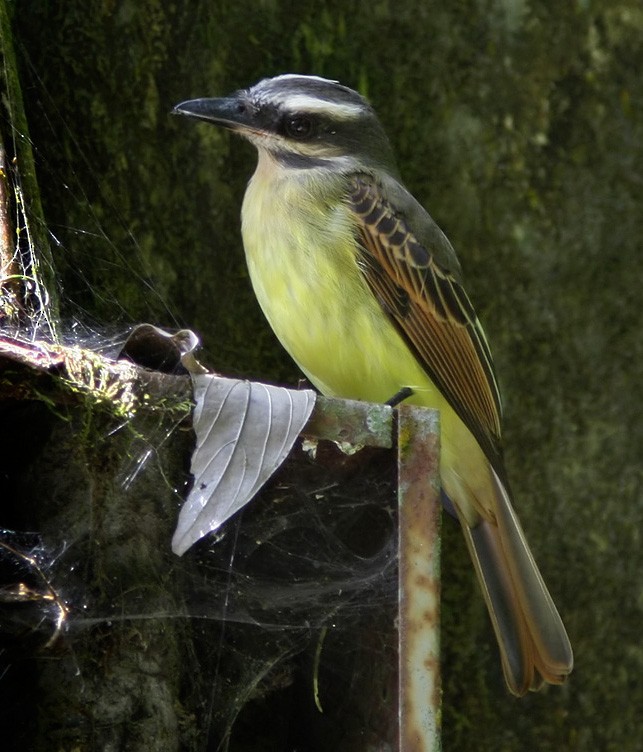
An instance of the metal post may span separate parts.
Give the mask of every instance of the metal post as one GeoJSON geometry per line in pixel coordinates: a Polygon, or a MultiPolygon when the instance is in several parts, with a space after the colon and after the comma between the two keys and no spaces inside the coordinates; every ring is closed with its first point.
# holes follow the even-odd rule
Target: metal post
{"type": "Polygon", "coordinates": [[[440,613],[440,522],[441,516],[439,466],[439,419],[438,412],[401,404],[398,410],[399,586],[399,752],[439,752],[441,748],[440,613]]]}

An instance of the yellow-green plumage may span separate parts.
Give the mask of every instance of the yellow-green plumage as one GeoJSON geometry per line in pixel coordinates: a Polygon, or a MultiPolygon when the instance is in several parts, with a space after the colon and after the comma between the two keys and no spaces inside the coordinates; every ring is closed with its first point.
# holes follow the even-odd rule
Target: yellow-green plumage
{"type": "Polygon", "coordinates": [[[260,153],[257,170],[249,183],[242,208],[242,232],[247,261],[255,294],[271,326],[286,349],[314,384],[327,394],[381,402],[391,397],[399,388],[400,364],[406,361],[403,371],[408,377],[406,383],[422,391],[430,389],[437,395],[426,375],[381,310],[356,263],[355,220],[342,200],[345,178],[323,185],[323,192],[302,174],[297,180],[279,176],[277,166],[269,156],[260,153]]]}
{"type": "Polygon", "coordinates": [[[483,498],[489,494],[490,478],[478,444],[424,370],[385,313],[369,288],[357,264],[356,219],[342,199],[346,191],[346,177],[324,182],[322,189],[304,173],[296,179],[280,175],[278,166],[271,157],[260,152],[257,169],[248,186],[242,207],[242,233],[248,266],[254,291],[265,315],[278,338],[309,379],[326,395],[377,402],[387,401],[406,385],[414,390],[408,402],[440,410],[442,431],[441,470],[447,495],[455,489],[456,477],[467,477],[469,485],[479,487],[478,495],[483,498]],[[471,468],[481,466],[480,478],[473,477],[471,468]]]}

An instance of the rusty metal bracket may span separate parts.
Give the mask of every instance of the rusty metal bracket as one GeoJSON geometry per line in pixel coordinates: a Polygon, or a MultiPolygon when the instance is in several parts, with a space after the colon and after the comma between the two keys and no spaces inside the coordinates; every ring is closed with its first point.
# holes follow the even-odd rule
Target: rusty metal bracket
{"type": "Polygon", "coordinates": [[[398,407],[398,502],[399,548],[398,652],[399,668],[399,752],[439,752],[441,745],[440,738],[441,716],[440,645],[440,527],[441,515],[439,469],[439,418],[437,412],[405,405],[398,407]]]}

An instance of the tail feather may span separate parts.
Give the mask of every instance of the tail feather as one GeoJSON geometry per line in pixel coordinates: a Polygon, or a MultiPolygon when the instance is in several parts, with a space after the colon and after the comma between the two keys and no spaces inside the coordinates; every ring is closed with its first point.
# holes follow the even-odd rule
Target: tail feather
{"type": "Polygon", "coordinates": [[[522,614],[513,595],[512,583],[503,561],[496,528],[488,522],[482,521],[476,528],[462,527],[472,556],[499,646],[503,671],[510,690],[513,694],[520,696],[529,688],[531,682],[529,652],[529,637],[522,614]]]}
{"type": "Polygon", "coordinates": [[[465,536],[482,588],[499,645],[504,673],[510,691],[519,697],[531,689],[537,689],[545,682],[553,684],[563,683],[573,667],[573,654],[564,626],[535,562],[504,486],[492,471],[496,489],[494,510],[496,520],[482,519],[472,528],[460,514],[460,519],[465,536]]]}
{"type": "Polygon", "coordinates": [[[573,667],[573,652],[564,626],[532,555],[521,527],[504,487],[494,473],[498,501],[496,510],[498,525],[511,568],[512,574],[535,648],[536,667],[548,683],[563,683],[573,667]]]}

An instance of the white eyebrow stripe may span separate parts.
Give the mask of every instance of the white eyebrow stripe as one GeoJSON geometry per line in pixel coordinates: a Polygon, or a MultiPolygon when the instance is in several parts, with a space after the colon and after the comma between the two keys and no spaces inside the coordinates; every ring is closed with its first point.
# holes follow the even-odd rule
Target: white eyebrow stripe
{"type": "MultiPolygon", "coordinates": [[[[298,74],[294,73],[295,74],[283,74],[275,77],[272,81],[282,80],[286,80],[299,79],[303,80],[316,81],[329,84],[339,84],[339,81],[332,79],[327,79],[319,76],[298,74]]],[[[266,81],[270,81],[272,79],[265,79],[266,81]]]]}
{"type": "Polygon", "coordinates": [[[333,102],[302,94],[293,94],[284,97],[283,104],[288,110],[292,110],[305,112],[326,113],[330,116],[342,120],[355,119],[364,113],[364,107],[357,105],[333,102]]]}

